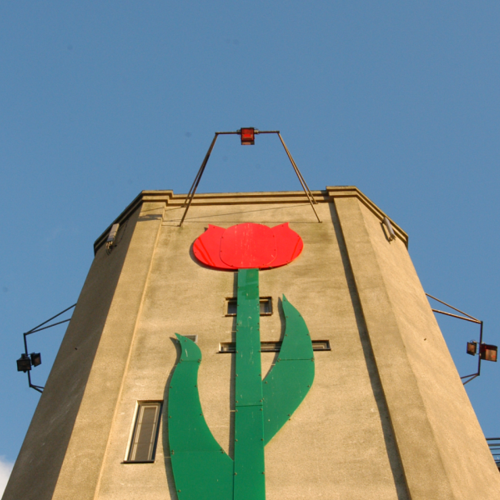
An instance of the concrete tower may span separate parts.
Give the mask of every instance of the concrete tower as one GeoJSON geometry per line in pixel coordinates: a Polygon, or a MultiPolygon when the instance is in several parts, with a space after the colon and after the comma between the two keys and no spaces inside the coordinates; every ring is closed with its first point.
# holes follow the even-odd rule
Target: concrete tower
{"type": "Polygon", "coordinates": [[[348,499],[401,500],[497,499],[500,495],[500,477],[470,403],[409,256],[407,234],[392,221],[393,236],[383,223],[386,215],[355,187],[330,187],[314,193],[319,224],[302,192],[196,194],[184,224],[179,228],[185,196],[168,191],[143,191],[114,222],[120,225],[113,244],[105,245],[110,228],[95,242],[95,258],[5,492],[4,500],[153,500],[206,498],[248,500],[348,499]],[[255,263],[253,274],[224,254],[230,235],[240,234],[235,227],[270,235],[268,240],[241,244],[239,250],[252,258],[268,245],[267,268],[255,263]],[[211,225],[220,228],[220,243],[198,241],[211,225]],[[245,341],[260,336],[262,354],[245,341]],[[272,260],[286,254],[286,262],[274,267],[272,260]],[[294,241],[293,249],[283,250],[280,241],[294,241]],[[216,266],[210,252],[230,267],[216,266]],[[208,253],[207,262],[200,261],[200,248],[208,253]]]}

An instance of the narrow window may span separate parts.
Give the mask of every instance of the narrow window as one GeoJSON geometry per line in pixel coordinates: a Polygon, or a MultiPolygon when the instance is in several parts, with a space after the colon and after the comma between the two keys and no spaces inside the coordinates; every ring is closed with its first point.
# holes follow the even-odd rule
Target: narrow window
{"type": "MultiPolygon", "coordinates": [[[[279,352],[282,345],[282,341],[261,341],[261,352],[279,352]]],[[[312,340],[313,351],[331,351],[330,340],[312,340]]],[[[236,342],[221,342],[219,345],[219,353],[236,353],[236,342]]]]}
{"type": "Polygon", "coordinates": [[[226,316],[236,316],[237,312],[237,299],[235,298],[227,298],[226,301],[226,316]]]}
{"type": "Polygon", "coordinates": [[[271,315],[272,313],[272,298],[270,297],[260,297],[260,315],[271,315]]]}
{"type": "Polygon", "coordinates": [[[128,456],[127,462],[153,462],[155,454],[162,402],[139,402],[138,405],[131,444],[128,456]]]}
{"type": "MultiPolygon", "coordinates": [[[[272,297],[260,297],[260,315],[263,316],[268,315],[272,315],[272,297]]],[[[226,309],[225,316],[237,316],[237,298],[226,298],[226,309]]]]}

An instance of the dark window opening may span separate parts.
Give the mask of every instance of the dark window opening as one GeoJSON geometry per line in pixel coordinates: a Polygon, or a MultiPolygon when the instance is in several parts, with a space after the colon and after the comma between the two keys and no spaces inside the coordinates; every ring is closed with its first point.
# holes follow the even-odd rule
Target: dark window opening
{"type": "MultiPolygon", "coordinates": [[[[261,352],[279,352],[281,348],[282,342],[280,341],[261,341],[261,352]]],[[[330,340],[312,340],[313,351],[331,351],[330,340]]],[[[236,342],[221,342],[219,345],[219,353],[236,353],[236,342]]]]}
{"type": "MultiPolygon", "coordinates": [[[[260,316],[272,315],[273,311],[272,306],[272,297],[260,297],[260,316]]],[[[226,298],[226,309],[225,316],[237,316],[237,298],[226,298]]]]}

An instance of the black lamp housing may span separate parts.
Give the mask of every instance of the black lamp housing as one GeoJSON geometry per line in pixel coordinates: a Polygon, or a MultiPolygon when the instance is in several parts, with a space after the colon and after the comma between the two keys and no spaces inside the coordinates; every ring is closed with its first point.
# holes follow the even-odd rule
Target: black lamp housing
{"type": "Polygon", "coordinates": [[[30,356],[31,362],[34,367],[38,366],[42,363],[41,358],[41,353],[31,353],[30,356]]]}
{"type": "Polygon", "coordinates": [[[31,370],[32,362],[28,355],[27,355],[23,353],[19,359],[17,361],[17,370],[20,371],[26,372],[31,370]]]}

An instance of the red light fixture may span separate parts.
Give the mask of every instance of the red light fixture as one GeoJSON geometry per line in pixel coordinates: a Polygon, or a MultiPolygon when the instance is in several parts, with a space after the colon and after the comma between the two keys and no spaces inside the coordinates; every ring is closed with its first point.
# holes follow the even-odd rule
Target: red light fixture
{"type": "Polygon", "coordinates": [[[239,132],[240,132],[241,141],[241,145],[254,145],[255,143],[255,129],[253,128],[241,128],[239,132]]]}
{"type": "Polygon", "coordinates": [[[255,135],[260,134],[277,134],[283,147],[302,186],[312,209],[319,223],[322,223],[314,207],[317,202],[306,183],[291,154],[281,136],[279,130],[269,131],[261,131],[252,127],[244,127],[235,131],[224,131],[216,132],[214,137],[191,187],[184,203],[185,209],[179,224],[180,228],[184,221],[202,176],[215,144],[219,135],[240,135],[241,145],[255,145],[255,135]]]}
{"type": "Polygon", "coordinates": [[[480,357],[484,360],[497,362],[497,353],[498,347],[494,345],[490,345],[482,343],[480,347],[480,357]]]}

